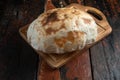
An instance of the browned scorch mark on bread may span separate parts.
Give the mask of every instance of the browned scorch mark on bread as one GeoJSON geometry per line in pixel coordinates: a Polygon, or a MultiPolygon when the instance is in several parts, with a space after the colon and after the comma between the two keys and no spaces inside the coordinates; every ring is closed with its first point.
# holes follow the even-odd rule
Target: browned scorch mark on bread
{"type": "Polygon", "coordinates": [[[51,13],[48,13],[47,17],[43,19],[45,20],[42,21],[43,26],[44,26],[49,23],[52,22],[59,21],[58,17],[57,16],[57,12],[55,11],[51,13]]]}
{"type": "Polygon", "coordinates": [[[73,43],[74,43],[76,38],[78,37],[82,37],[80,36],[85,34],[84,33],[79,31],[72,31],[68,32],[68,33],[66,37],[56,38],[54,40],[57,45],[57,46],[62,47],[64,46],[67,41],[69,41],[73,43]]]}
{"type": "Polygon", "coordinates": [[[51,35],[53,33],[54,34],[60,30],[62,29],[66,29],[65,24],[63,22],[61,26],[59,29],[55,29],[51,27],[48,28],[44,31],[46,31],[46,35],[51,35]]]}

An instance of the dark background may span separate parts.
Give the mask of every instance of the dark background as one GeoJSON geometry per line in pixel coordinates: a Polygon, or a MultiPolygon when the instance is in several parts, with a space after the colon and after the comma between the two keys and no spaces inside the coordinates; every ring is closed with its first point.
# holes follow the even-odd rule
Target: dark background
{"type": "MultiPolygon", "coordinates": [[[[35,80],[37,75],[38,57],[38,56],[25,42],[20,36],[18,31],[20,27],[21,27],[31,22],[39,15],[44,11],[44,6],[45,0],[0,0],[0,80],[35,80]]],[[[110,35],[101,42],[94,47],[90,49],[91,63],[91,64],[93,68],[93,76],[95,80],[99,80],[99,79],[96,78],[100,77],[96,74],[95,70],[99,72],[99,75],[101,75],[103,76],[100,80],[120,80],[120,66],[119,68],[120,60],[120,51],[119,46],[120,48],[120,41],[119,43],[120,37],[120,31],[119,33],[120,25],[120,1],[118,0],[112,0],[114,1],[106,0],[85,0],[80,3],[83,5],[85,5],[95,7],[101,10],[106,16],[109,22],[113,29],[113,31],[111,35],[110,35]],[[104,67],[99,70],[98,68],[99,66],[98,64],[104,65],[102,66],[104,67]],[[95,52],[96,48],[98,51],[98,56],[95,52]],[[104,45],[105,42],[108,45],[104,45]],[[108,64],[106,65],[110,67],[103,66],[105,65],[108,64]],[[101,58],[99,57],[100,55],[101,57],[101,58]],[[114,67],[111,66],[115,65],[114,66],[114,67]]],[[[65,0],[66,3],[63,5],[67,5],[73,2],[77,2],[81,0],[65,0]]],[[[59,7],[59,3],[58,5],[59,0],[53,0],[53,3],[57,6],[55,7],[59,7]]]]}

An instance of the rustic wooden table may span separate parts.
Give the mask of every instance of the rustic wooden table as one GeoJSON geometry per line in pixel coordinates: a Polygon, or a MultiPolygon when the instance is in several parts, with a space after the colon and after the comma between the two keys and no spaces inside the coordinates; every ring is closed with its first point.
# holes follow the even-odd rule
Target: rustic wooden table
{"type": "MultiPolygon", "coordinates": [[[[38,75],[38,80],[120,80],[120,40],[119,42],[120,36],[120,7],[120,1],[118,0],[82,0],[84,1],[76,0],[64,0],[67,2],[63,4],[66,5],[74,2],[77,3],[84,5],[91,6],[97,8],[103,12],[106,15],[107,19],[112,27],[113,31],[112,32],[109,36],[105,38],[94,46],[79,56],[76,57],[66,64],[60,68],[58,69],[53,69],[46,64],[46,62],[41,59],[40,60],[40,64],[38,64],[39,59],[37,54],[32,50],[30,46],[27,45],[25,41],[21,38],[18,32],[19,28],[33,21],[38,15],[44,11],[44,5],[45,1],[43,0],[1,0],[0,3],[0,80],[37,80],[37,73],[38,75]],[[40,67],[38,71],[38,66],[40,67]]],[[[53,3],[58,7],[59,7],[58,0],[53,0],[53,3]]]]}

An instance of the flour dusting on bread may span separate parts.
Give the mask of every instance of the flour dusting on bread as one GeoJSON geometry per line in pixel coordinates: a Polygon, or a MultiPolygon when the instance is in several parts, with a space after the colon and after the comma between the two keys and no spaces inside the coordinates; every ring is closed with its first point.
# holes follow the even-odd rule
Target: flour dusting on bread
{"type": "Polygon", "coordinates": [[[31,23],[27,31],[27,39],[31,45],[31,46],[37,50],[41,51],[45,53],[52,53],[61,54],[74,51],[76,50],[80,50],[84,48],[86,44],[90,44],[96,40],[97,34],[97,26],[93,18],[88,14],[87,13],[76,8],[71,7],[69,8],[58,8],[50,10],[42,14],[36,19],[31,23]]]}

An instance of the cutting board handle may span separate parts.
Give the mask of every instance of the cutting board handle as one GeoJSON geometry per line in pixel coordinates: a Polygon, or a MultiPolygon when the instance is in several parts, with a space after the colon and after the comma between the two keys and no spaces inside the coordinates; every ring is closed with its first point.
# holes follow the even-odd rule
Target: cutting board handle
{"type": "MultiPolygon", "coordinates": [[[[82,8],[80,9],[83,10],[94,17],[94,19],[98,22],[102,22],[106,21],[106,17],[104,15],[101,11],[95,8],[87,6],[82,6],[79,4],[73,3],[69,5],[72,6],[76,7],[74,6],[82,8]]],[[[56,8],[53,4],[51,0],[46,0],[45,7],[44,13],[45,12],[48,10],[56,8]]],[[[69,7],[69,6],[68,5],[68,7],[69,7]]]]}
{"type": "Polygon", "coordinates": [[[84,11],[92,16],[93,16],[93,17],[97,23],[103,24],[102,23],[107,21],[105,16],[101,11],[96,8],[93,7],[80,5],[80,4],[73,3],[65,7],[69,7],[73,6],[77,8],[79,8],[79,9],[84,11]]]}
{"type": "Polygon", "coordinates": [[[85,11],[94,17],[95,20],[99,22],[103,22],[106,21],[106,17],[105,16],[101,11],[95,8],[91,7],[85,6],[85,11]]]}

